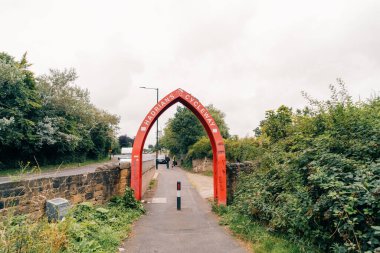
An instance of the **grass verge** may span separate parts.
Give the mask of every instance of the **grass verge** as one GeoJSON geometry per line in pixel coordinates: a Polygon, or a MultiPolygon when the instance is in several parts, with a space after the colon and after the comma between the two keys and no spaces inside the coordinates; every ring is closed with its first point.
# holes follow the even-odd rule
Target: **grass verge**
{"type": "Polygon", "coordinates": [[[212,177],[213,175],[213,171],[204,171],[199,173],[199,174],[206,176],[212,177]]]}
{"type": "Polygon", "coordinates": [[[254,253],[319,253],[319,251],[312,246],[305,244],[307,243],[299,242],[295,243],[286,238],[286,236],[270,232],[266,227],[237,212],[233,207],[227,206],[229,207],[213,205],[213,211],[220,216],[219,224],[226,226],[231,230],[233,234],[244,241],[249,243],[254,253]]]}
{"type": "Polygon", "coordinates": [[[149,184],[148,189],[148,191],[153,190],[156,188],[157,184],[157,179],[152,179],[149,184]]]}
{"type": "Polygon", "coordinates": [[[94,164],[110,161],[108,156],[104,158],[100,159],[93,159],[87,160],[83,162],[79,162],[63,163],[59,165],[55,164],[55,165],[33,166],[29,165],[31,163],[21,164],[19,169],[16,168],[12,169],[1,169],[0,172],[0,177],[11,176],[16,176],[22,174],[29,174],[45,172],[50,171],[64,170],[94,164]]]}
{"type": "Polygon", "coordinates": [[[131,229],[132,222],[139,218],[144,211],[142,205],[134,199],[132,191],[128,190],[125,196],[114,198],[108,205],[100,206],[94,206],[89,203],[82,203],[72,208],[63,221],[57,223],[53,222],[49,223],[46,218],[37,221],[33,221],[24,216],[9,216],[0,222],[0,253],[21,252],[44,252],[48,253],[77,252],[96,252],[103,253],[116,252],[122,240],[126,238],[131,229]]]}

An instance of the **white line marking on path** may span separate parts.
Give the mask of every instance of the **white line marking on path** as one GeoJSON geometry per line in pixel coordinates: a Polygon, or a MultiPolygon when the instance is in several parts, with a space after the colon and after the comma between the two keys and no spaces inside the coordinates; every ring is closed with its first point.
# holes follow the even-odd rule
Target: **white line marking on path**
{"type": "Polygon", "coordinates": [[[167,203],[167,198],[152,198],[152,199],[151,203],[156,204],[160,204],[167,203]]]}

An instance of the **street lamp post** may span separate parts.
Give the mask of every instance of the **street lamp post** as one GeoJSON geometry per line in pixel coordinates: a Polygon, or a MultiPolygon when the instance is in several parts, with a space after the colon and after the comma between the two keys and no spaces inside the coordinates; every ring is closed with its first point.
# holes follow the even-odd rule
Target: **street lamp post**
{"type": "MultiPolygon", "coordinates": [[[[156,171],[158,168],[157,160],[158,158],[158,138],[159,140],[158,131],[158,119],[157,117],[156,124],[156,164],[155,162],[156,166],[156,171]]],[[[138,87],[144,89],[149,89],[156,90],[156,93],[157,97],[156,95],[157,102],[158,104],[159,98],[159,89],[157,88],[153,88],[142,86],[143,87],[138,87]]]]}

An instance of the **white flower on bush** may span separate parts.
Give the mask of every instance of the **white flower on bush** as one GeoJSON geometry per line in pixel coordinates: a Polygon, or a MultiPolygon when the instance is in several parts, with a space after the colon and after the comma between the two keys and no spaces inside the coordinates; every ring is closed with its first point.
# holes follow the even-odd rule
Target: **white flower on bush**
{"type": "Polygon", "coordinates": [[[58,133],[61,139],[62,140],[69,144],[71,149],[75,149],[78,145],[81,140],[82,142],[82,138],[79,136],[71,134],[67,134],[62,132],[60,132],[58,133]]]}
{"type": "Polygon", "coordinates": [[[80,141],[82,138],[76,135],[70,134],[60,133],[60,136],[64,138],[67,142],[71,143],[75,143],[80,141]]]}
{"type": "Polygon", "coordinates": [[[4,117],[0,119],[0,130],[4,130],[8,127],[13,124],[15,120],[14,121],[14,117],[11,117],[8,119],[4,117]]]}
{"type": "Polygon", "coordinates": [[[41,146],[44,144],[51,145],[55,144],[57,142],[56,138],[56,134],[58,130],[58,126],[55,126],[54,118],[45,117],[42,122],[38,122],[37,125],[37,136],[38,134],[40,140],[39,141],[38,145],[41,146]]]}

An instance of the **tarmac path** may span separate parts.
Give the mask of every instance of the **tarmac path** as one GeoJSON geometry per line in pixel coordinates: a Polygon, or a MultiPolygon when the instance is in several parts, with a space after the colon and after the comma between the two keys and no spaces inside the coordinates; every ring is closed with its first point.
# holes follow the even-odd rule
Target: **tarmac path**
{"type": "Polygon", "coordinates": [[[211,207],[207,200],[203,199],[188,179],[186,172],[179,168],[174,168],[166,169],[165,165],[159,165],[158,185],[152,196],[145,196],[147,214],[142,217],[133,227],[131,236],[126,240],[120,248],[120,252],[139,253],[199,253],[239,253],[248,252],[245,248],[240,245],[224,228],[219,225],[216,217],[211,211],[211,207]],[[181,195],[182,207],[181,211],[176,211],[176,200],[177,196],[176,185],[177,181],[181,181],[182,186],[181,195]]]}

